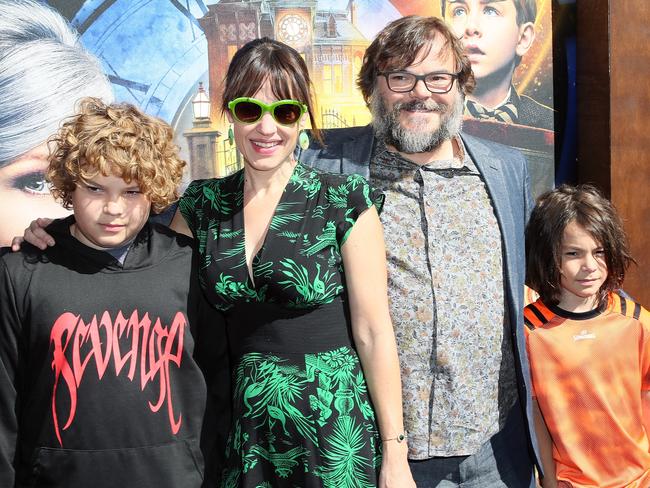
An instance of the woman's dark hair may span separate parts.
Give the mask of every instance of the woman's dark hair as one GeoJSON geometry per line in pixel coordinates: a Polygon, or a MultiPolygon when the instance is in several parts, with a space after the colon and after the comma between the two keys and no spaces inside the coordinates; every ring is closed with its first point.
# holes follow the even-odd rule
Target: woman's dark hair
{"type": "Polygon", "coordinates": [[[322,137],[314,116],[315,106],[313,99],[313,88],[307,66],[300,54],[292,47],[267,37],[263,37],[249,42],[243,46],[236,52],[231,61],[225,78],[221,109],[223,113],[228,112],[227,103],[239,97],[253,97],[265,81],[269,81],[274,95],[279,99],[294,99],[307,105],[311,124],[311,135],[322,145],[322,137]]]}
{"type": "Polygon", "coordinates": [[[464,52],[462,41],[456,37],[444,21],[435,17],[427,17],[411,15],[393,21],[384,28],[366,50],[357,83],[367,104],[374,90],[378,73],[390,70],[402,70],[412,65],[422,49],[430,49],[433,41],[438,35],[444,39],[443,50],[448,50],[448,54],[453,57],[455,69],[458,74],[458,85],[464,96],[473,91],[475,84],[470,62],[464,52]]]}
{"type": "Polygon", "coordinates": [[[608,293],[621,287],[628,267],[634,261],[629,251],[628,241],[621,221],[612,204],[592,185],[580,185],[576,187],[568,185],[563,185],[540,196],[526,228],[526,259],[527,265],[526,284],[537,292],[545,303],[554,305],[559,303],[561,293],[560,274],[562,242],[564,231],[569,224],[574,222],[587,231],[604,250],[608,275],[599,292],[598,301],[599,305],[606,304],[608,293]]]}

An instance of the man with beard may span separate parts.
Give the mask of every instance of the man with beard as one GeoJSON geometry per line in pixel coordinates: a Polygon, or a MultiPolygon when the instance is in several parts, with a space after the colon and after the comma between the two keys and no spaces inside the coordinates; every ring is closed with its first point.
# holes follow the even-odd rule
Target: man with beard
{"type": "Polygon", "coordinates": [[[509,148],[460,133],[464,98],[475,86],[470,64],[459,41],[439,18],[411,16],[394,21],[381,31],[366,52],[358,83],[374,118],[370,126],[329,131],[325,148],[313,146],[301,153],[300,161],[328,171],[363,174],[387,196],[381,218],[385,231],[389,279],[389,297],[401,361],[406,435],[383,440],[384,450],[407,438],[412,473],[419,487],[458,486],[477,488],[534,486],[533,465],[536,442],[532,426],[530,382],[523,331],[524,251],[524,228],[531,205],[524,156],[509,148]]]}

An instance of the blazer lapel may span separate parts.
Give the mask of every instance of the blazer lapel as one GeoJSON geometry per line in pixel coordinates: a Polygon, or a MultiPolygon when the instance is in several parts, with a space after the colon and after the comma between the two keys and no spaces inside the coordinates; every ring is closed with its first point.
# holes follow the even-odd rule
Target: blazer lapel
{"type": "Polygon", "coordinates": [[[505,238],[512,229],[512,218],[509,209],[509,201],[507,193],[508,189],[501,167],[505,163],[501,159],[494,156],[489,149],[479,142],[463,136],[462,137],[465,147],[477,168],[483,177],[485,182],[486,188],[493,204],[496,217],[501,229],[502,235],[502,241],[507,242],[505,238]]]}
{"type": "Polygon", "coordinates": [[[476,166],[483,177],[488,194],[491,200],[500,230],[503,249],[504,273],[505,284],[508,290],[510,311],[512,317],[517,317],[518,310],[513,309],[518,295],[513,288],[512,277],[512,272],[518,265],[517,247],[516,236],[516,225],[511,206],[511,199],[507,192],[512,190],[506,179],[502,168],[507,162],[497,156],[479,141],[461,136],[466,148],[476,166]]]}

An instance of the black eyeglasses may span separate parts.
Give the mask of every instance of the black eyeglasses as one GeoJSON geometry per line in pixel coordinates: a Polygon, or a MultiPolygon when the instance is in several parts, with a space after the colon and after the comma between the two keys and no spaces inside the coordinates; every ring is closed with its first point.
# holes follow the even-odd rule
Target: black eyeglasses
{"type": "Polygon", "coordinates": [[[443,94],[449,92],[453,85],[454,80],[458,78],[459,73],[435,72],[422,75],[418,75],[405,71],[391,71],[387,72],[381,72],[377,74],[380,76],[385,76],[388,87],[392,92],[403,93],[408,92],[414,89],[418,81],[423,81],[428,90],[432,93],[443,94]]]}
{"type": "Polygon", "coordinates": [[[254,123],[261,119],[265,112],[269,112],[275,121],[282,125],[291,125],[297,122],[300,118],[307,110],[307,106],[300,102],[293,100],[281,100],[270,104],[266,104],[254,98],[245,97],[241,97],[228,102],[228,108],[231,112],[237,121],[246,124],[254,123]]]}

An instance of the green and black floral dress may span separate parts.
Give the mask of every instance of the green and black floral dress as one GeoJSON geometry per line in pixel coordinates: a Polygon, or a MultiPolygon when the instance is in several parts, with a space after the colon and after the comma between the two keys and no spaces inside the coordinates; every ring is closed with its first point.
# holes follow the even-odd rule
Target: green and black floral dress
{"type": "Polygon", "coordinates": [[[227,463],[223,484],[226,488],[308,487],[355,488],[375,487],[381,458],[378,432],[364,376],[352,341],[341,248],[359,215],[374,204],[381,210],[383,195],[371,189],[366,180],[359,176],[330,175],[305,167],[298,162],[277,206],[263,245],[253,260],[253,281],[249,277],[245,259],[243,210],[243,170],[223,179],[195,181],[189,186],[180,203],[180,209],[199,242],[202,285],[210,301],[226,315],[233,370],[233,421],[227,449],[227,463]]]}

